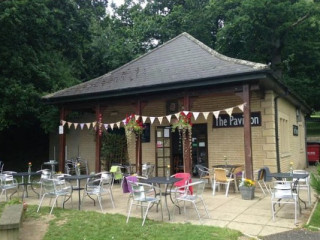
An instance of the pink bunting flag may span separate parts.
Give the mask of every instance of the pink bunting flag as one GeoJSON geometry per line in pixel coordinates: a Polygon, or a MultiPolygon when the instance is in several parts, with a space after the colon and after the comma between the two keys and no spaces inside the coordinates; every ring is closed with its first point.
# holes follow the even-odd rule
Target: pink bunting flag
{"type": "Polygon", "coordinates": [[[80,127],[82,131],[84,127],[84,123],[80,123],[80,127]]]}
{"type": "Polygon", "coordinates": [[[103,124],[104,127],[107,131],[108,129],[108,124],[103,124]]]}

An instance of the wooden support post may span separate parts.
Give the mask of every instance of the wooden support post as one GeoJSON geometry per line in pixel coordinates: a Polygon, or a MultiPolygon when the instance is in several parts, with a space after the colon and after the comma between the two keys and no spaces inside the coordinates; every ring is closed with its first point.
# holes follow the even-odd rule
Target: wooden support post
{"type": "Polygon", "coordinates": [[[243,87],[243,100],[245,104],[243,113],[244,117],[244,142],[245,162],[245,174],[246,178],[251,179],[253,179],[253,170],[252,149],[252,142],[251,127],[251,123],[250,96],[250,88],[249,84],[244,84],[243,87]]]}
{"type": "MultiPolygon", "coordinates": [[[[184,172],[192,174],[192,161],[191,150],[190,134],[193,134],[190,132],[186,131],[184,135],[183,133],[183,156],[184,172]]],[[[185,111],[189,111],[190,109],[190,99],[189,95],[185,95],[184,98],[184,109],[185,111]]]]}
{"type": "Polygon", "coordinates": [[[102,128],[102,115],[100,107],[100,104],[97,104],[95,112],[96,112],[96,122],[97,120],[96,129],[96,138],[95,155],[95,170],[96,172],[100,172],[101,170],[101,164],[100,160],[101,150],[101,146],[102,128]]]}
{"type": "MultiPolygon", "coordinates": [[[[62,134],[59,134],[59,171],[64,172],[65,158],[65,152],[66,138],[65,129],[62,134]]],[[[62,124],[62,120],[66,121],[65,120],[66,115],[65,108],[62,106],[60,109],[60,124],[62,124]]]]}
{"type": "MultiPolygon", "coordinates": [[[[141,135],[138,135],[136,138],[136,170],[139,175],[143,174],[142,173],[142,146],[141,135]]],[[[137,107],[137,113],[140,117],[139,118],[140,121],[142,121],[141,114],[142,116],[142,104],[140,100],[138,100],[137,107]]]]}

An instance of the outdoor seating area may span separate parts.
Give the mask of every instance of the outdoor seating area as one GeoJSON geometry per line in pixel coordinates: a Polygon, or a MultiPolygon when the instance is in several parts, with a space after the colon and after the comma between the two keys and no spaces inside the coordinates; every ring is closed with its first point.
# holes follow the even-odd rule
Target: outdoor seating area
{"type": "MultiPolygon", "coordinates": [[[[174,175],[165,177],[143,177],[135,175],[127,175],[120,181],[114,183],[115,173],[105,172],[89,175],[52,174],[51,170],[39,170],[39,181],[32,181],[34,189],[23,199],[29,204],[38,205],[37,211],[43,211],[42,206],[50,206],[49,215],[53,212],[55,207],[61,207],[67,209],[73,209],[99,211],[103,213],[117,213],[127,216],[127,223],[131,217],[142,218],[142,226],[148,224],[149,220],[172,222],[189,222],[195,224],[215,225],[239,230],[250,235],[266,235],[295,228],[304,224],[312,210],[312,206],[315,200],[308,187],[309,171],[295,171],[295,173],[271,173],[267,171],[267,176],[272,178],[270,186],[270,192],[266,192],[257,184],[255,190],[255,196],[253,200],[243,200],[237,190],[229,191],[226,198],[227,184],[234,183],[232,176],[227,174],[225,169],[218,168],[216,169],[208,169],[209,180],[213,184],[207,184],[206,179],[202,177],[192,178],[190,174],[184,173],[178,173],[174,175]],[[225,189],[212,194],[216,185],[223,181],[214,178],[221,169],[226,179],[231,179],[220,186],[225,189]],[[96,199],[100,206],[96,208],[96,199]],[[301,203],[308,203],[304,208],[301,203]]],[[[4,172],[1,176],[1,188],[5,196],[6,191],[5,182],[14,186],[8,190],[11,195],[20,192],[17,196],[22,197],[26,189],[18,189],[19,182],[11,175],[7,176],[8,172],[4,172]]]]}

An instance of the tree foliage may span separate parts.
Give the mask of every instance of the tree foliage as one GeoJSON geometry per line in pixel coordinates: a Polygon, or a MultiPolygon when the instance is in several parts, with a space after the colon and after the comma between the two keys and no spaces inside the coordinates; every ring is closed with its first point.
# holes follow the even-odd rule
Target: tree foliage
{"type": "Polygon", "coordinates": [[[122,6],[113,6],[114,13],[106,14],[107,0],[22,0],[8,1],[0,2],[0,131],[11,126],[27,126],[37,119],[42,122],[42,127],[48,131],[54,128],[59,120],[57,108],[42,105],[40,99],[44,95],[102,75],[148,51],[183,32],[187,32],[206,44],[227,56],[265,63],[270,63],[275,72],[282,72],[282,78],[292,89],[297,91],[314,109],[320,109],[319,95],[320,91],[320,78],[318,71],[320,64],[320,44],[319,1],[295,0],[166,0],[126,0],[122,6]]]}

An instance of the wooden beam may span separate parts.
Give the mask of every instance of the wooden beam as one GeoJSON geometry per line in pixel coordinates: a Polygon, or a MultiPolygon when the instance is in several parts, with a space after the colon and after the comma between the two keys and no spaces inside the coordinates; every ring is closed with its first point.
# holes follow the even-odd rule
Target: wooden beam
{"type": "Polygon", "coordinates": [[[243,87],[243,100],[245,104],[244,107],[244,113],[243,111],[244,119],[244,143],[245,163],[245,174],[246,178],[254,180],[253,179],[253,171],[252,150],[252,145],[251,124],[251,120],[250,115],[251,111],[250,106],[250,85],[248,84],[244,84],[243,87]]]}
{"type": "MultiPolygon", "coordinates": [[[[140,133],[137,137],[136,135],[136,170],[139,176],[140,175],[142,174],[142,144],[141,137],[140,133]]],[[[141,122],[142,120],[141,116],[142,114],[142,109],[145,104],[143,104],[139,99],[137,102],[136,114],[140,116],[139,119],[141,122]]]]}
{"type": "Polygon", "coordinates": [[[97,103],[95,113],[96,111],[96,122],[97,120],[96,129],[96,137],[95,154],[95,170],[96,172],[100,172],[101,170],[101,163],[100,159],[101,151],[101,146],[102,128],[101,124],[102,120],[102,115],[101,111],[100,104],[98,104],[97,103]]]}
{"type": "MultiPolygon", "coordinates": [[[[191,148],[191,144],[189,134],[193,134],[189,132],[185,132],[187,133],[183,134],[183,158],[184,168],[184,172],[188,173],[192,173],[192,163],[191,148]]],[[[186,94],[184,97],[184,109],[185,111],[189,111],[190,109],[190,98],[189,94],[186,94]]]]}
{"type": "MultiPolygon", "coordinates": [[[[62,134],[59,134],[59,167],[59,171],[64,172],[65,160],[65,152],[66,138],[65,129],[62,134]]],[[[61,107],[60,108],[60,124],[62,124],[62,120],[65,120],[66,114],[66,112],[64,106],[63,106],[61,107]]]]}

